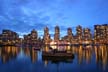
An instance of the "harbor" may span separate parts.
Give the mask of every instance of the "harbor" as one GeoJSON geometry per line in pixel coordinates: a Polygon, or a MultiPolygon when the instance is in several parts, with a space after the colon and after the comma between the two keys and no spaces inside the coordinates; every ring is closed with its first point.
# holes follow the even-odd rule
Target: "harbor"
{"type": "MultiPolygon", "coordinates": [[[[48,47],[50,46],[45,46],[40,49],[42,50],[34,50],[34,47],[24,47],[26,48],[11,46],[4,46],[0,47],[0,66],[3,66],[0,69],[2,70],[3,68],[7,69],[5,70],[14,71],[14,69],[9,69],[12,68],[18,68],[20,70],[25,69],[22,71],[40,71],[45,72],[43,71],[48,72],[46,71],[55,72],[57,70],[64,72],[69,70],[70,71],[78,71],[82,72],[86,70],[88,71],[89,70],[95,71],[102,72],[102,71],[107,72],[108,62],[107,63],[108,57],[108,46],[106,45],[90,46],[89,49],[85,48],[81,45],[77,46],[60,46],[60,48],[64,49],[64,51],[59,50],[62,55],[55,52],[55,54],[58,54],[54,56],[54,54],[50,55],[49,54],[51,48],[48,47]],[[47,53],[45,53],[45,56],[43,51],[45,51],[46,49],[47,53]],[[28,66],[32,66],[32,70],[30,67],[28,66]],[[79,68],[84,68],[84,70],[83,70],[79,68]],[[68,51],[66,54],[65,50],[65,48],[67,52],[68,51]],[[9,67],[6,66],[11,66],[9,67]],[[47,54],[48,52],[48,56],[47,54]],[[68,54],[69,52],[69,56],[68,54]],[[67,66],[68,64],[68,68],[67,66]]],[[[51,53],[53,53],[52,51],[51,53]]]]}

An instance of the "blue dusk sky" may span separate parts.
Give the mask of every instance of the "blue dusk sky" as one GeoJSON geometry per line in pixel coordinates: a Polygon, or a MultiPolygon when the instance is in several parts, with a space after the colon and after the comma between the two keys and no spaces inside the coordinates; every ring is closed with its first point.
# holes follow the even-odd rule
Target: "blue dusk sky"
{"type": "Polygon", "coordinates": [[[75,32],[75,28],[77,25],[81,25],[83,27],[88,27],[93,30],[93,26],[96,24],[104,24],[108,23],[108,0],[0,0],[0,31],[1,33],[2,29],[9,29],[17,32],[20,36],[20,37],[24,35],[25,34],[29,34],[32,29],[36,29],[38,32],[40,37],[41,35],[42,37],[43,33],[44,27],[48,26],[50,31],[50,33],[53,37],[54,32],[54,28],[57,24],[60,27],[61,35],[62,36],[66,35],[66,29],[69,27],[71,27],[73,31],[74,34],[75,32]]]}

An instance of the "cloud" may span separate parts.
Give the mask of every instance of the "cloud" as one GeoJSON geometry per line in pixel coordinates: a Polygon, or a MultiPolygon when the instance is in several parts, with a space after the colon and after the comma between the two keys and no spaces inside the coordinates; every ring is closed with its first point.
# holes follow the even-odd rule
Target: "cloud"
{"type": "Polygon", "coordinates": [[[50,30],[51,35],[55,34],[54,33],[54,28],[58,23],[59,27],[60,25],[61,33],[66,33],[68,27],[72,27],[73,29],[74,34],[75,32],[75,26],[79,25],[77,24],[82,24],[82,26],[89,27],[92,25],[94,25],[96,23],[103,23],[108,22],[107,20],[108,18],[108,14],[107,16],[108,10],[107,5],[108,1],[106,0],[89,0],[91,1],[85,0],[31,0],[0,0],[0,30],[5,29],[10,29],[18,32],[22,32],[22,34],[26,32],[28,33],[29,32],[33,29],[35,29],[42,33],[39,35],[43,35],[42,34],[44,27],[48,26],[50,30]]]}

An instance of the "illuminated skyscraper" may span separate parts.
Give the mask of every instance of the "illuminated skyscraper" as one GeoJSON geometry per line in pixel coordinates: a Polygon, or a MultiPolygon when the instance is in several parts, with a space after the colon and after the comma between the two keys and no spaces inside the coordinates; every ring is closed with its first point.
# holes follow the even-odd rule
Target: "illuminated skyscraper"
{"type": "Polygon", "coordinates": [[[0,44],[2,44],[2,34],[0,34],[0,44]]]}
{"type": "Polygon", "coordinates": [[[107,37],[106,42],[108,45],[108,25],[107,23],[106,30],[106,39],[107,37]]]}
{"type": "Polygon", "coordinates": [[[24,35],[24,42],[23,40],[24,44],[26,44],[33,45],[38,44],[38,34],[36,30],[34,29],[33,29],[30,34],[26,35],[24,35]]]}
{"type": "Polygon", "coordinates": [[[92,35],[89,28],[84,28],[83,31],[83,41],[85,41],[89,43],[90,43],[92,39],[92,35]]]}
{"type": "Polygon", "coordinates": [[[55,29],[54,40],[55,41],[59,41],[60,35],[60,33],[59,26],[56,26],[55,29]]]}
{"type": "Polygon", "coordinates": [[[37,30],[36,32],[34,28],[31,32],[31,38],[37,40],[38,39],[38,35],[37,30]]]}
{"type": "Polygon", "coordinates": [[[94,36],[95,42],[98,42],[103,43],[107,42],[108,38],[108,24],[105,24],[101,25],[95,25],[94,28],[95,28],[94,31],[94,36]]]}
{"type": "Polygon", "coordinates": [[[36,30],[34,29],[31,31],[30,38],[32,44],[37,44],[38,42],[38,34],[36,30]]]}
{"type": "Polygon", "coordinates": [[[16,32],[9,30],[3,30],[1,35],[0,33],[0,40],[1,44],[6,45],[13,45],[20,42],[20,40],[19,36],[16,32]]]}
{"type": "Polygon", "coordinates": [[[70,28],[67,29],[68,41],[71,42],[73,38],[72,29],[70,28]]]}
{"type": "Polygon", "coordinates": [[[76,32],[77,30],[76,35],[77,40],[80,44],[82,41],[82,35],[83,35],[82,31],[82,27],[80,25],[76,27],[76,32]]]}
{"type": "Polygon", "coordinates": [[[48,27],[45,27],[44,30],[44,35],[43,40],[44,38],[44,43],[46,44],[50,43],[50,38],[49,31],[48,27]]]}

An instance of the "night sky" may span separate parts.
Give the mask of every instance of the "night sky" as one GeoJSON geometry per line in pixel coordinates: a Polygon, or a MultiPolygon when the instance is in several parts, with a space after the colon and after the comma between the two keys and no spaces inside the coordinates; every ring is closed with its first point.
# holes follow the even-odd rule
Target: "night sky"
{"type": "Polygon", "coordinates": [[[41,36],[43,35],[43,31],[44,27],[48,26],[50,30],[50,33],[53,37],[54,32],[54,28],[56,25],[60,26],[61,33],[62,37],[64,35],[66,35],[66,29],[69,27],[71,27],[73,31],[74,34],[75,32],[75,27],[78,25],[82,25],[84,27],[88,27],[92,29],[94,24],[101,24],[108,23],[108,0],[0,0],[0,31],[2,31],[2,29],[9,29],[15,31],[19,33],[20,37],[25,34],[30,33],[30,32],[32,29],[36,29],[38,32],[40,37],[41,36]]]}

